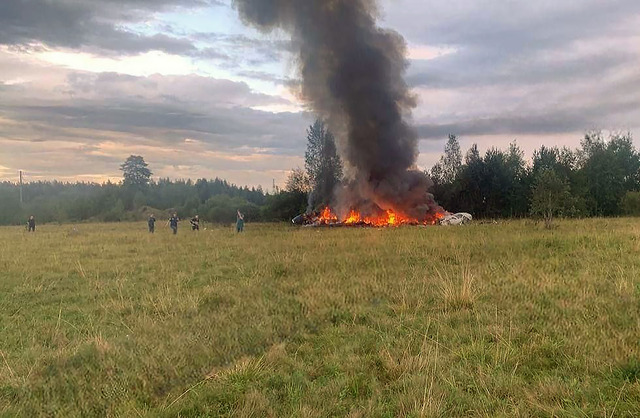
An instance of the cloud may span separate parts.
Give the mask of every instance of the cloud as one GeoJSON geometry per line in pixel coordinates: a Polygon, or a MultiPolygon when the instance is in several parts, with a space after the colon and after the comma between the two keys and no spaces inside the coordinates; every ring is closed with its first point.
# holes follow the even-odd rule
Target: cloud
{"type": "MultiPolygon", "coordinates": [[[[160,145],[169,147],[187,137],[195,138],[217,149],[228,151],[237,150],[245,146],[267,150],[271,153],[290,154],[300,154],[304,149],[304,129],[306,125],[305,119],[298,114],[282,113],[277,114],[244,108],[227,109],[221,108],[200,111],[170,103],[151,103],[143,104],[138,102],[110,101],[100,104],[89,101],[74,101],[73,105],[53,105],[0,107],[0,114],[17,122],[39,126],[48,126],[53,132],[57,129],[72,128],[76,130],[91,130],[132,134],[131,141],[138,137],[143,137],[154,141],[160,145]]],[[[67,139],[75,137],[80,141],[92,142],[93,138],[73,131],[63,135],[67,139]]],[[[13,129],[14,136],[19,129],[13,129]]]]}
{"type": "Polygon", "coordinates": [[[284,77],[271,73],[263,71],[249,70],[241,70],[236,73],[242,77],[271,82],[276,85],[289,86],[296,85],[299,81],[284,77]]]}
{"type": "Polygon", "coordinates": [[[0,44],[28,51],[76,51],[103,56],[139,55],[153,51],[160,51],[170,55],[185,56],[196,59],[217,60],[230,69],[242,63],[253,66],[278,62],[283,59],[283,54],[289,47],[289,42],[285,40],[252,38],[247,35],[176,30],[173,25],[163,23],[155,18],[165,12],[196,9],[202,10],[216,6],[228,6],[225,2],[214,0],[78,0],[74,1],[66,0],[53,1],[45,0],[13,0],[0,3],[0,44]]]}
{"type": "MultiPolygon", "coordinates": [[[[295,98],[282,92],[296,86],[296,73],[286,73],[296,65],[291,60],[291,42],[280,34],[264,36],[242,28],[234,19],[228,0],[0,0],[0,167],[0,178],[28,165],[42,176],[70,179],[80,176],[118,176],[117,165],[126,153],[144,152],[162,175],[228,175],[233,182],[255,184],[298,165],[305,146],[305,129],[312,116],[299,112],[295,98]]],[[[414,115],[425,153],[422,164],[437,156],[436,150],[449,133],[464,135],[463,141],[507,143],[513,136],[534,142],[574,138],[576,146],[585,129],[640,129],[640,103],[636,95],[640,88],[640,2],[633,0],[542,0],[534,2],[503,2],[495,0],[381,0],[384,23],[407,37],[411,61],[406,78],[420,100],[414,115]]]]}
{"type": "Polygon", "coordinates": [[[42,44],[52,47],[65,47],[83,50],[98,50],[122,54],[134,54],[154,50],[158,50],[173,54],[187,54],[197,51],[191,40],[166,35],[161,33],[149,35],[135,32],[125,28],[125,25],[145,21],[150,14],[182,7],[187,8],[208,6],[214,3],[210,1],[198,0],[105,0],[97,1],[81,0],[77,1],[18,0],[0,2],[0,43],[7,45],[19,45],[42,44]]]}
{"type": "Polygon", "coordinates": [[[603,34],[611,34],[638,33],[633,27],[617,26],[616,23],[629,21],[640,12],[640,4],[634,0],[613,0],[605,2],[598,0],[566,0],[561,2],[549,0],[542,0],[535,2],[504,2],[489,0],[452,0],[448,2],[441,2],[434,0],[385,0],[384,5],[386,23],[396,28],[413,43],[427,43],[431,45],[456,45],[464,48],[492,50],[504,50],[506,55],[512,52],[537,50],[545,48],[557,48],[577,40],[599,37],[603,34]]]}
{"type": "Polygon", "coordinates": [[[426,139],[444,138],[449,133],[468,135],[516,135],[536,134],[550,136],[572,132],[579,138],[579,133],[593,127],[632,129],[640,126],[640,112],[637,101],[629,93],[640,91],[640,80],[636,70],[640,64],[640,2],[633,0],[615,0],[608,2],[585,0],[514,2],[455,0],[448,2],[413,0],[385,1],[385,22],[406,36],[413,50],[421,48],[448,51],[439,56],[435,53],[423,60],[414,54],[406,78],[419,95],[420,105],[415,114],[421,136],[426,139]]]}
{"type": "Polygon", "coordinates": [[[561,57],[552,57],[548,54],[531,55],[512,61],[506,61],[501,64],[494,62],[489,55],[457,54],[427,61],[423,60],[413,60],[407,80],[413,87],[458,88],[493,85],[506,86],[519,86],[549,83],[563,83],[606,76],[620,68],[637,65],[640,57],[629,50],[620,51],[608,49],[586,53],[570,55],[568,50],[563,51],[565,55],[561,57]]]}
{"type": "Polygon", "coordinates": [[[276,84],[283,84],[284,75],[273,72],[272,66],[279,66],[290,59],[292,55],[290,54],[292,46],[291,41],[285,38],[280,39],[273,36],[261,38],[240,34],[229,34],[214,32],[198,32],[186,35],[196,43],[203,43],[210,46],[201,48],[195,55],[198,59],[215,60],[220,68],[228,70],[241,77],[263,81],[267,81],[276,84]],[[265,68],[270,70],[268,73],[265,68]]]}
{"type": "MultiPolygon", "coordinates": [[[[64,179],[89,173],[93,179],[101,172],[104,180],[118,175],[117,166],[128,153],[142,153],[150,163],[164,168],[156,173],[177,178],[186,172],[225,176],[232,181],[258,185],[266,176],[283,181],[287,170],[300,164],[305,145],[305,128],[310,123],[309,116],[302,113],[281,112],[277,113],[255,109],[261,107],[292,105],[287,99],[256,92],[245,83],[194,75],[166,76],[161,75],[143,76],[75,71],[56,67],[43,67],[36,63],[24,61],[8,67],[6,77],[16,78],[21,67],[21,80],[8,85],[4,79],[0,87],[0,140],[3,151],[0,156],[0,165],[14,169],[29,169],[33,176],[64,179]],[[186,165],[193,166],[192,171],[182,168],[172,173],[170,168],[186,165]],[[38,77],[49,69],[47,77],[38,77]]],[[[7,58],[0,53],[0,65],[7,58]]]]}

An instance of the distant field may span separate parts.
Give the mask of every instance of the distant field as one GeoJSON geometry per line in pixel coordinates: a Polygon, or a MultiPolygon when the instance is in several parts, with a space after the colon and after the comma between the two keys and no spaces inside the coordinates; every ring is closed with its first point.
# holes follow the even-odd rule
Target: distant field
{"type": "Polygon", "coordinates": [[[372,417],[381,416],[640,416],[640,221],[631,219],[563,221],[551,232],[526,221],[456,227],[380,229],[297,229],[284,225],[248,225],[243,236],[223,228],[191,233],[184,224],[176,237],[161,227],[154,236],[147,234],[145,224],[82,224],[77,227],[43,225],[32,235],[19,228],[0,228],[0,416],[284,416],[314,417],[333,416],[372,417]]]}

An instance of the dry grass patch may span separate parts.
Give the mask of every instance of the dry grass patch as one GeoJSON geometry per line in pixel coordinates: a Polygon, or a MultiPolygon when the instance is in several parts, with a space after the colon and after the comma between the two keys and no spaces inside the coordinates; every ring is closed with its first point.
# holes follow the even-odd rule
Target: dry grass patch
{"type": "Polygon", "coordinates": [[[436,269],[439,280],[440,293],[445,310],[450,310],[473,309],[477,295],[475,284],[475,277],[468,265],[462,267],[456,271],[449,271],[436,269]]]}

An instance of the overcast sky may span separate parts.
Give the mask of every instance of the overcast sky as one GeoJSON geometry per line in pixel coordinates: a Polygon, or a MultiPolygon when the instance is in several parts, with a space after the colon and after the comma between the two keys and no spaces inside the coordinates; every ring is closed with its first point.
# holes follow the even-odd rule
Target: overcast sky
{"type": "MultiPolygon", "coordinates": [[[[271,186],[272,178],[282,185],[289,169],[304,165],[305,129],[314,119],[288,88],[297,77],[286,34],[278,33],[266,35],[244,27],[227,0],[0,0],[0,180],[15,180],[19,169],[25,170],[27,180],[47,179],[100,181],[120,179],[119,164],[130,154],[143,155],[157,177],[184,178],[221,177],[238,184],[271,186]]],[[[381,26],[395,29],[407,39],[411,56],[406,78],[420,100],[412,118],[421,136],[419,166],[429,168],[439,157],[448,133],[459,134],[464,150],[475,141],[484,150],[492,146],[504,147],[515,138],[528,155],[541,144],[577,146],[586,129],[629,130],[640,136],[640,0],[446,0],[385,0],[381,2],[381,26]]]]}

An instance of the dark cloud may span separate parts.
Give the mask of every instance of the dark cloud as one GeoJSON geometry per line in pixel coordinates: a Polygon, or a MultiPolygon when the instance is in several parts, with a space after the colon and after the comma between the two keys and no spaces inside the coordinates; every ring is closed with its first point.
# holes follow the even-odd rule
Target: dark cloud
{"type": "Polygon", "coordinates": [[[67,0],[50,1],[46,0],[11,0],[0,2],[0,45],[28,45],[34,43],[41,43],[51,47],[67,47],[76,49],[95,50],[120,54],[134,54],[155,50],[184,55],[195,54],[197,50],[192,41],[186,38],[161,34],[149,35],[141,34],[125,28],[126,24],[144,22],[150,14],[182,8],[204,7],[222,4],[216,0],[79,0],[75,1],[67,0]]]}
{"type": "Polygon", "coordinates": [[[306,114],[285,112],[277,113],[252,109],[256,105],[291,105],[287,100],[254,92],[245,84],[196,76],[161,76],[139,77],[110,73],[96,74],[80,72],[72,72],[61,78],[63,82],[50,86],[27,83],[9,87],[8,94],[0,94],[0,166],[8,167],[11,173],[18,169],[25,169],[35,178],[55,178],[67,180],[88,179],[100,181],[107,176],[119,178],[118,165],[130,152],[145,155],[157,175],[175,178],[220,176],[241,184],[271,184],[272,177],[283,182],[287,170],[298,165],[306,143],[305,128],[311,122],[306,114]]]}
{"type": "Polygon", "coordinates": [[[447,2],[415,0],[386,1],[386,21],[408,38],[411,44],[447,48],[447,53],[431,59],[414,59],[408,71],[407,81],[414,87],[420,88],[423,104],[420,109],[423,116],[420,129],[421,138],[445,138],[448,133],[468,135],[535,134],[546,136],[562,133],[580,132],[593,127],[626,128],[639,126],[640,110],[630,93],[640,91],[640,79],[632,73],[640,64],[640,50],[635,46],[640,40],[640,2],[633,0],[568,0],[560,2],[513,2],[454,0],[447,2]]]}
{"type": "Polygon", "coordinates": [[[578,80],[591,79],[602,77],[617,69],[635,65],[638,60],[638,55],[628,51],[613,51],[609,50],[576,57],[569,57],[558,60],[547,60],[537,57],[525,57],[515,62],[505,62],[502,66],[488,55],[464,53],[456,53],[429,60],[413,60],[407,79],[410,84],[415,87],[446,88],[460,88],[478,86],[521,86],[548,83],[574,82],[578,80]]]}
{"type": "Polygon", "coordinates": [[[637,38],[640,34],[637,28],[640,4],[637,0],[614,0],[610,2],[591,0],[571,0],[541,6],[536,2],[526,4],[518,3],[457,1],[454,8],[434,7],[434,2],[420,2],[409,0],[410,8],[415,14],[429,17],[428,23],[417,19],[408,20],[402,9],[388,9],[397,14],[388,18],[397,25],[402,24],[404,34],[410,36],[414,42],[432,45],[446,45],[457,49],[455,53],[431,60],[414,62],[410,71],[409,79],[412,85],[456,88],[471,85],[504,84],[524,84],[546,82],[561,82],[570,79],[600,76],[609,71],[623,66],[636,64],[640,55],[637,49],[621,46],[617,49],[610,49],[626,39],[637,38]],[[576,50],[582,51],[576,57],[576,50]]]}
{"type": "MultiPolygon", "coordinates": [[[[130,133],[155,139],[169,145],[183,140],[187,137],[195,137],[217,148],[227,151],[242,147],[269,148],[281,153],[298,152],[304,150],[304,129],[307,123],[300,114],[265,112],[246,108],[224,109],[217,109],[206,112],[187,109],[178,105],[154,103],[141,104],[136,102],[118,101],[108,101],[104,104],[86,101],[75,101],[74,105],[40,106],[14,106],[10,108],[0,107],[0,113],[16,121],[21,121],[54,127],[130,133]]],[[[87,141],[93,141],[91,137],[83,137],[87,141]]]]}
{"type": "Polygon", "coordinates": [[[421,42],[433,45],[454,45],[463,49],[502,50],[506,56],[513,52],[522,53],[548,48],[555,49],[575,41],[613,35],[618,36],[637,32],[632,25],[626,26],[620,23],[629,23],[631,18],[640,13],[640,3],[635,0],[613,0],[604,2],[599,0],[567,0],[560,2],[516,2],[453,0],[449,2],[440,2],[432,0],[389,0],[385,9],[387,22],[395,27],[402,29],[402,33],[412,42],[421,42]]]}
{"type": "Polygon", "coordinates": [[[460,120],[450,123],[443,123],[423,124],[418,127],[418,133],[422,139],[431,139],[440,140],[450,134],[469,136],[496,135],[508,134],[513,135],[525,135],[534,134],[546,136],[557,134],[582,132],[586,130],[603,128],[612,129],[620,128],[625,129],[631,129],[630,125],[616,125],[616,115],[624,114],[635,111],[640,108],[640,99],[636,98],[619,101],[603,100],[578,108],[567,108],[553,109],[540,113],[527,113],[500,115],[491,117],[460,120]]]}
{"type": "Polygon", "coordinates": [[[218,108],[225,107],[246,107],[270,105],[290,105],[290,102],[282,98],[253,91],[246,83],[195,75],[153,75],[146,77],[127,75],[116,73],[98,73],[72,72],[67,76],[64,88],[64,92],[74,97],[94,100],[107,99],[128,99],[135,98],[141,101],[155,102],[160,101],[167,101],[194,106],[208,105],[218,108]]]}
{"type": "Polygon", "coordinates": [[[232,57],[228,54],[224,52],[222,52],[220,48],[215,47],[206,47],[208,48],[203,48],[199,51],[198,56],[203,59],[212,60],[232,61],[232,57]]]}
{"type": "Polygon", "coordinates": [[[134,55],[151,51],[161,51],[171,54],[218,61],[228,69],[243,65],[256,66],[281,61],[290,46],[288,41],[271,39],[265,40],[252,38],[244,35],[233,34],[191,32],[166,23],[158,23],[155,33],[140,32],[133,29],[134,25],[147,22],[150,15],[174,10],[224,6],[228,4],[218,0],[106,0],[102,1],[86,0],[61,0],[57,1],[41,0],[12,0],[0,2],[0,45],[29,50],[37,49],[44,45],[51,48],[68,48],[106,55],[134,55]]]}
{"type": "Polygon", "coordinates": [[[589,123],[584,116],[574,114],[571,118],[561,117],[551,114],[537,116],[519,116],[507,117],[507,116],[482,119],[465,120],[454,123],[419,125],[418,131],[421,138],[439,140],[446,138],[448,134],[453,134],[465,136],[475,136],[501,134],[542,134],[569,133],[579,131],[588,127],[589,123]]]}
{"type": "Polygon", "coordinates": [[[243,147],[266,150],[262,152],[301,155],[305,145],[304,132],[309,119],[304,114],[285,112],[276,113],[254,109],[255,106],[293,106],[282,98],[254,92],[244,83],[221,80],[193,75],[183,76],[157,76],[141,77],[111,73],[69,72],[61,85],[50,86],[47,90],[23,84],[24,91],[0,97],[0,119],[14,121],[10,124],[0,124],[0,138],[35,141],[62,139],[88,144],[103,141],[114,133],[131,135],[132,141],[139,137],[156,144],[169,147],[188,138],[198,139],[213,149],[229,152],[243,147]]]}

